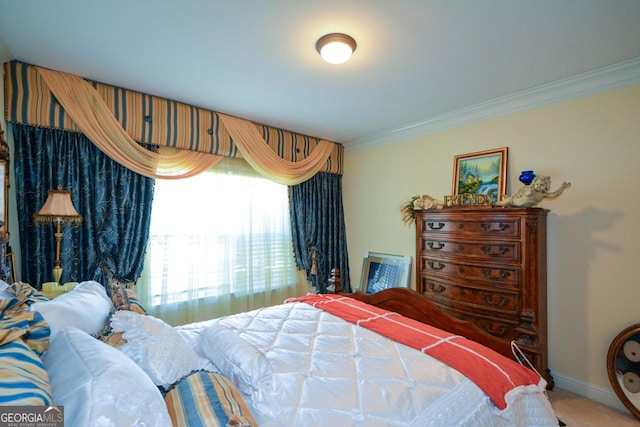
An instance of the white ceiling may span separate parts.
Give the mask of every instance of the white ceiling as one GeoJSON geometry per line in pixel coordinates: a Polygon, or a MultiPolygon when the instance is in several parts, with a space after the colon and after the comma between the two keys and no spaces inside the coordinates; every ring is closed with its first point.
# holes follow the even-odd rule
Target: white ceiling
{"type": "Polygon", "coordinates": [[[347,149],[399,139],[429,127],[440,120],[466,114],[468,120],[482,119],[490,109],[499,115],[501,101],[512,109],[547,101],[564,86],[574,85],[571,94],[580,93],[588,77],[611,75],[627,84],[640,81],[640,0],[192,0],[74,0],[34,1],[0,0],[0,60],[13,59],[75,74],[86,78],[163,97],[345,144],[347,149]],[[315,50],[316,39],[329,32],[345,32],[357,39],[358,47],[351,60],[342,66],[324,63],[315,50]]]}

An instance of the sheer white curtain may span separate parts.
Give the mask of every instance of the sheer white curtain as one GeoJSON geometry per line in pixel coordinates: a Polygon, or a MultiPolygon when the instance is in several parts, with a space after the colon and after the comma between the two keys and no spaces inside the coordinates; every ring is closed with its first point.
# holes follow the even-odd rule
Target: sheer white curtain
{"type": "Polygon", "coordinates": [[[149,241],[144,271],[136,289],[150,313],[174,325],[197,321],[281,303],[287,298],[306,294],[309,288],[303,274],[296,269],[292,248],[287,187],[259,176],[244,160],[228,158],[214,168],[197,176],[180,180],[156,180],[149,241]]]}

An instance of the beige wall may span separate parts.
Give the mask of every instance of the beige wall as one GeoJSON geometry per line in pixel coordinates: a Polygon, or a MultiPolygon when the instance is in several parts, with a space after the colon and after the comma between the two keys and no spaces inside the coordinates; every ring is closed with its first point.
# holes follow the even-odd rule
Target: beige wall
{"type": "MultiPolygon", "coordinates": [[[[532,169],[537,173],[551,176],[553,190],[564,180],[573,184],[559,199],[543,202],[540,206],[551,210],[548,221],[548,304],[550,367],[555,374],[588,393],[594,391],[612,395],[606,371],[606,356],[610,342],[619,331],[628,325],[640,322],[640,282],[635,273],[640,261],[640,223],[638,219],[640,202],[640,84],[497,119],[393,145],[361,151],[347,152],[344,179],[344,200],[352,284],[359,284],[363,255],[366,250],[415,256],[414,228],[405,226],[400,219],[399,206],[413,195],[426,193],[440,199],[452,191],[453,159],[455,155],[509,146],[508,193],[515,192],[521,185],[517,179],[521,170],[532,169]]],[[[415,288],[415,271],[411,283],[415,288]]]]}

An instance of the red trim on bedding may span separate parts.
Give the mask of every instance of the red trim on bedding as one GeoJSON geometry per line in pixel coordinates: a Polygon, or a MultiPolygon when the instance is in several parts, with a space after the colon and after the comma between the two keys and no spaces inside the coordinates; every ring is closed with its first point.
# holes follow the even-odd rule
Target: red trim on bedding
{"type": "Polygon", "coordinates": [[[348,297],[330,294],[310,294],[303,297],[290,299],[286,302],[303,302],[323,310],[352,323],[357,324],[410,347],[417,349],[447,364],[469,378],[488,395],[499,409],[506,409],[505,395],[510,391],[520,386],[539,385],[542,380],[536,372],[478,343],[417,321],[348,297]]]}

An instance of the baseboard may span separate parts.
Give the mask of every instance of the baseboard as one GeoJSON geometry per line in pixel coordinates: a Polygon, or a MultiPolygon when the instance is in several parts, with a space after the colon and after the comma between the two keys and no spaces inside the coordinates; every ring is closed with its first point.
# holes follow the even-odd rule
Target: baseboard
{"type": "Polygon", "coordinates": [[[608,389],[581,381],[574,378],[568,377],[552,370],[552,375],[554,379],[555,386],[562,389],[569,391],[578,395],[622,411],[629,412],[620,401],[616,394],[610,389],[608,389]]]}

